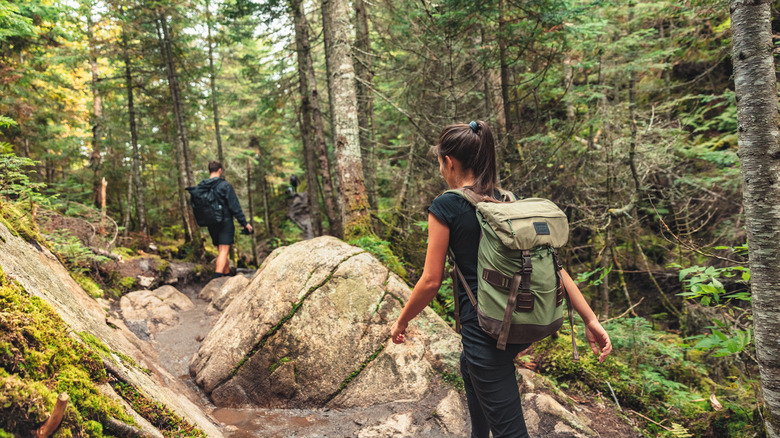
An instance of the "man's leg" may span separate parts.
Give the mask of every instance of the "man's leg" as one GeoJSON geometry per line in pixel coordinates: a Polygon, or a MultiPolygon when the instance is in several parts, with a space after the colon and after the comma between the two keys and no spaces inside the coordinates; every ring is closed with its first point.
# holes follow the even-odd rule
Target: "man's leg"
{"type": "Polygon", "coordinates": [[[218,256],[216,260],[216,267],[215,272],[217,273],[228,274],[229,272],[228,256],[230,248],[230,245],[223,245],[219,244],[218,247],[218,256]]]}

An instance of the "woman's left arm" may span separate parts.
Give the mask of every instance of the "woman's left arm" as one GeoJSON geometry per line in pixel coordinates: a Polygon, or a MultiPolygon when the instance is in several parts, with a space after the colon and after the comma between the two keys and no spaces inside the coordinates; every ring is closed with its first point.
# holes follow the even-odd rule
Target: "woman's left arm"
{"type": "Polygon", "coordinates": [[[395,344],[404,343],[404,334],[409,322],[421,312],[433,299],[437,294],[443,278],[447,250],[449,246],[449,229],[446,224],[429,212],[428,225],[428,243],[425,262],[422,275],[415,286],[409,299],[391,330],[391,338],[395,344]]]}
{"type": "Polygon", "coordinates": [[[584,321],[586,329],[586,336],[593,352],[599,356],[599,362],[602,363],[612,350],[612,345],[608,334],[601,325],[596,316],[574,281],[566,271],[561,271],[565,288],[569,298],[574,308],[584,321]]]}

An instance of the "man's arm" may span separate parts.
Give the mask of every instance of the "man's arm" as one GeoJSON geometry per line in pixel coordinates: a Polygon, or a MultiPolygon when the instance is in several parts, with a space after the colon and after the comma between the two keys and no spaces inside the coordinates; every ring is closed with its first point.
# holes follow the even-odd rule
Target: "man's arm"
{"type": "Polygon", "coordinates": [[[231,216],[235,218],[244,229],[247,225],[247,222],[243,212],[236,194],[232,186],[229,182],[225,181],[223,184],[225,192],[228,210],[231,216]]]}

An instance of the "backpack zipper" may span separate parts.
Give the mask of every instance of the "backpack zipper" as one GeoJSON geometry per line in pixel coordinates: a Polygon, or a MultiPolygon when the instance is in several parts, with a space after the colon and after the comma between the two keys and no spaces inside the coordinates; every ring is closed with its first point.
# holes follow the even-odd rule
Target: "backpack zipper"
{"type": "Polygon", "coordinates": [[[515,236],[515,233],[513,229],[511,219],[507,219],[506,221],[507,221],[510,228],[510,230],[512,234],[512,236],[515,236]]]}

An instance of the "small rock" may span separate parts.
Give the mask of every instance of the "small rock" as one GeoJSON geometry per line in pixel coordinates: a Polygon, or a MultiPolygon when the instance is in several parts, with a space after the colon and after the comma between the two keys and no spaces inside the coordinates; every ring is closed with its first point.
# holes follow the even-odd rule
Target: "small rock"
{"type": "Polygon", "coordinates": [[[173,327],[179,323],[178,311],[188,310],[194,307],[189,298],[171,286],[164,286],[153,291],[146,290],[138,291],[127,294],[120,299],[120,305],[122,316],[128,327],[138,336],[143,339],[150,339],[160,330],[173,327]]]}
{"type": "Polygon", "coordinates": [[[440,424],[442,428],[454,436],[468,436],[467,429],[466,419],[464,414],[465,410],[459,394],[452,389],[447,396],[441,400],[436,409],[436,413],[440,424]]]}
{"type": "Polygon", "coordinates": [[[146,288],[150,288],[155,281],[155,277],[141,276],[139,274],[138,279],[138,283],[141,287],[146,288]]]}
{"type": "Polygon", "coordinates": [[[222,287],[229,279],[231,277],[220,277],[212,280],[200,291],[198,297],[207,301],[212,301],[214,296],[222,287]]]}

